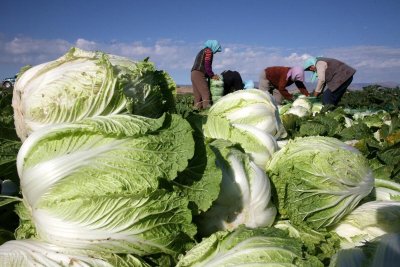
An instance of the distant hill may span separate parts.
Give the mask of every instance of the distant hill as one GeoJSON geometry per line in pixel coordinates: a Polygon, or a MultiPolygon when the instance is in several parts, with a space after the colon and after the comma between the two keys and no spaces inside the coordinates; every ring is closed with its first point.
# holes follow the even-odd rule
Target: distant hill
{"type": "Polygon", "coordinates": [[[393,88],[400,87],[400,83],[391,81],[388,81],[384,82],[377,82],[372,84],[377,84],[384,87],[393,88]]]}
{"type": "Polygon", "coordinates": [[[372,85],[377,85],[388,88],[395,88],[400,87],[400,84],[395,82],[376,82],[374,83],[353,83],[349,86],[349,90],[350,89],[358,90],[363,88],[364,87],[372,85]]]}

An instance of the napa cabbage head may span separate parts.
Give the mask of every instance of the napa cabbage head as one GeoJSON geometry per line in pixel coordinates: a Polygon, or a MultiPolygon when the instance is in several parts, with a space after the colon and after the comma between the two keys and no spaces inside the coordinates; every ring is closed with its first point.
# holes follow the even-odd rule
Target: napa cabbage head
{"type": "Polygon", "coordinates": [[[293,106],[284,114],[291,114],[295,115],[299,117],[303,117],[307,116],[311,114],[310,110],[302,106],[293,106]]]}
{"type": "Polygon", "coordinates": [[[400,183],[398,183],[392,180],[375,178],[374,191],[374,196],[375,200],[387,200],[400,201],[400,183]]]}
{"type": "Polygon", "coordinates": [[[240,90],[224,96],[216,103],[211,107],[208,113],[206,122],[203,126],[204,137],[215,139],[221,139],[240,144],[244,150],[260,168],[265,169],[266,164],[273,154],[278,150],[277,139],[285,135],[286,132],[280,119],[277,107],[269,94],[256,89],[250,89],[248,90],[240,90]]]}
{"type": "Polygon", "coordinates": [[[16,267],[27,266],[41,266],[45,267],[50,266],[57,267],[72,266],[81,266],[114,267],[112,266],[129,267],[133,266],[138,267],[151,267],[145,261],[131,254],[120,255],[108,253],[102,253],[102,254],[89,251],[73,250],[61,247],[41,241],[30,239],[25,240],[12,240],[0,246],[0,266],[16,267]]]}
{"type": "Polygon", "coordinates": [[[293,101],[292,106],[292,107],[299,106],[303,107],[309,111],[312,109],[312,104],[308,97],[301,95],[293,101]]]}
{"type": "Polygon", "coordinates": [[[318,136],[310,136],[291,140],[280,150],[274,154],[267,168],[267,172],[272,182],[274,197],[282,218],[289,218],[294,225],[304,224],[316,230],[338,223],[344,216],[352,211],[364,197],[370,193],[374,185],[374,176],[366,158],[356,149],[335,138],[318,136]]]}
{"type": "Polygon", "coordinates": [[[266,228],[249,229],[244,227],[241,227],[233,231],[220,231],[204,239],[185,254],[181,256],[176,266],[178,267],[195,266],[219,267],[220,266],[300,266],[321,267],[325,265],[314,256],[303,256],[302,246],[301,242],[294,238],[289,237],[287,232],[272,227],[266,228]]]}
{"type": "Polygon", "coordinates": [[[191,127],[188,122],[179,116],[166,114],[159,118],[155,119],[134,115],[112,115],[87,118],[80,122],[60,124],[42,128],[29,136],[23,144],[18,154],[17,166],[24,204],[18,206],[18,212],[22,222],[17,231],[17,239],[30,237],[64,247],[111,253],[132,253],[139,256],[160,253],[175,255],[184,250],[196,231],[188,205],[189,200],[178,191],[170,190],[165,184],[175,179],[177,173],[183,171],[194,154],[194,144],[191,127]]]}
{"type": "Polygon", "coordinates": [[[270,134],[277,139],[285,137],[286,133],[279,116],[279,110],[271,95],[258,89],[249,89],[245,90],[239,90],[224,96],[216,103],[211,107],[208,113],[208,118],[206,127],[207,133],[211,138],[215,127],[219,127],[217,123],[212,122],[212,120],[217,120],[220,118],[227,120],[232,124],[243,124],[255,127],[263,132],[270,134]]]}
{"type": "Polygon", "coordinates": [[[151,117],[161,116],[163,112],[168,111],[174,106],[173,99],[175,92],[175,85],[169,75],[162,71],[156,70],[153,63],[147,60],[139,61],[133,61],[129,59],[108,54],[98,51],[87,51],[72,47],[66,54],[55,60],[31,67],[19,76],[13,91],[13,104],[16,131],[21,140],[25,140],[32,132],[45,126],[59,123],[79,121],[88,117],[126,113],[131,113],[151,117]]]}
{"type": "Polygon", "coordinates": [[[271,159],[272,155],[279,149],[277,141],[272,135],[261,130],[253,126],[245,124],[232,124],[228,121],[224,119],[212,119],[207,121],[204,130],[205,136],[212,137],[213,141],[219,139],[229,141],[240,145],[243,149],[245,153],[247,153],[257,166],[265,170],[267,162],[271,159]]]}
{"type": "Polygon", "coordinates": [[[141,61],[134,61],[127,58],[109,54],[107,54],[112,65],[117,71],[119,80],[123,85],[123,92],[127,100],[127,109],[129,113],[155,118],[166,112],[175,110],[176,85],[171,76],[165,71],[156,69],[155,65],[147,58],[141,61]]]}
{"type": "Polygon", "coordinates": [[[282,115],[286,113],[292,106],[292,102],[287,103],[282,105],[278,105],[278,110],[280,115],[282,115]]]}
{"type": "Polygon", "coordinates": [[[396,233],[400,234],[400,224],[395,222],[400,222],[400,202],[394,201],[370,201],[359,206],[350,213],[345,216],[339,223],[330,228],[331,230],[337,233],[341,238],[341,247],[345,249],[363,245],[367,242],[369,242],[373,239],[388,233],[396,233]]]}
{"type": "Polygon", "coordinates": [[[400,234],[396,233],[389,234],[385,234],[374,239],[370,241],[361,246],[347,249],[343,249],[333,256],[330,262],[329,267],[353,266],[368,266],[372,267],[391,266],[397,266],[400,260],[400,234]]]}
{"type": "Polygon", "coordinates": [[[299,97],[295,99],[288,110],[286,110],[284,114],[293,114],[299,117],[303,117],[311,115],[314,115],[319,112],[322,108],[322,104],[319,102],[313,97],[307,97],[303,95],[300,95],[299,97]]]}
{"type": "Polygon", "coordinates": [[[312,106],[311,111],[313,115],[314,116],[319,113],[320,113],[324,106],[323,105],[321,102],[314,102],[312,106]]]}
{"type": "Polygon", "coordinates": [[[252,228],[271,226],[274,221],[277,212],[275,207],[271,200],[271,191],[270,182],[263,169],[259,168],[245,153],[233,145],[229,142],[221,140],[216,140],[210,144],[216,156],[216,164],[222,171],[222,180],[218,197],[214,202],[210,209],[200,215],[197,219],[198,231],[203,236],[208,236],[213,233],[220,230],[232,230],[237,228],[242,225],[252,228]]]}

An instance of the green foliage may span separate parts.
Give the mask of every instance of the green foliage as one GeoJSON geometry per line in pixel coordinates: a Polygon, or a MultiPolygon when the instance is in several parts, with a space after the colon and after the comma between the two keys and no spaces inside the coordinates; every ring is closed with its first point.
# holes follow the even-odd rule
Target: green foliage
{"type": "Polygon", "coordinates": [[[318,135],[323,136],[338,137],[338,133],[344,128],[343,123],[343,114],[341,109],[337,109],[331,112],[327,112],[323,110],[313,116],[309,115],[304,117],[299,117],[295,115],[291,114],[286,114],[282,115],[282,122],[288,134],[289,139],[295,138],[295,137],[314,136],[318,135]]]}
{"type": "Polygon", "coordinates": [[[15,183],[19,183],[16,166],[16,157],[19,149],[21,145],[21,143],[16,133],[14,123],[14,114],[13,109],[11,104],[12,100],[12,94],[0,96],[0,181],[7,179],[13,180],[15,183]]]}
{"type": "Polygon", "coordinates": [[[327,135],[327,127],[320,122],[316,121],[305,121],[305,122],[301,124],[299,129],[298,136],[323,136],[327,135]]]}
{"type": "Polygon", "coordinates": [[[299,130],[300,126],[302,122],[302,118],[293,114],[286,113],[288,114],[281,115],[282,125],[283,123],[285,130],[286,128],[287,135],[287,139],[290,139],[297,135],[297,133],[299,130]]]}
{"type": "Polygon", "coordinates": [[[363,90],[356,91],[346,92],[342,98],[339,104],[340,106],[353,109],[360,109],[367,108],[370,110],[380,110],[382,109],[388,111],[398,111],[400,108],[400,92],[399,88],[385,88],[378,85],[373,85],[362,88],[363,90]]]}
{"type": "Polygon", "coordinates": [[[12,100],[12,95],[10,94],[6,94],[8,95],[0,95],[0,127],[3,129],[0,131],[1,135],[4,135],[4,129],[14,128],[14,123],[13,116],[14,112],[11,104],[12,100]]]}
{"type": "Polygon", "coordinates": [[[15,239],[14,235],[14,231],[18,228],[19,223],[18,217],[14,210],[16,205],[19,200],[16,198],[5,197],[1,195],[0,196],[0,245],[6,241],[15,239]]]}
{"type": "Polygon", "coordinates": [[[183,117],[187,117],[189,114],[193,112],[193,103],[194,99],[192,94],[178,94],[177,93],[175,103],[176,101],[175,112],[178,114],[182,115],[183,117]]]}
{"type": "Polygon", "coordinates": [[[369,137],[373,134],[371,130],[366,124],[362,123],[357,123],[359,124],[355,124],[348,128],[345,128],[341,131],[338,134],[342,140],[346,141],[349,140],[358,140],[369,137]]]}

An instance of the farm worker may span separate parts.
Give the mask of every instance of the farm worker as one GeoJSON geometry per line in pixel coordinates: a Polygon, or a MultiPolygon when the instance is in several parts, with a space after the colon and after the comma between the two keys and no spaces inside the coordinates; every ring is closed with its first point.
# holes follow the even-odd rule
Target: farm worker
{"type": "Polygon", "coordinates": [[[221,46],[217,40],[207,40],[204,45],[204,48],[200,50],[195,59],[193,66],[191,70],[191,79],[193,91],[194,101],[194,108],[199,109],[205,109],[211,106],[211,95],[209,85],[209,79],[214,79],[219,80],[219,76],[214,74],[212,69],[213,55],[218,52],[221,52],[222,50],[221,46]]]}
{"type": "Polygon", "coordinates": [[[223,95],[225,95],[235,91],[240,90],[244,88],[244,84],[240,74],[238,71],[224,70],[221,74],[224,84],[223,83],[224,88],[223,95]]]}
{"type": "Polygon", "coordinates": [[[258,88],[263,91],[267,91],[273,95],[277,104],[281,104],[284,99],[293,100],[293,95],[289,93],[286,88],[294,83],[302,94],[309,96],[309,92],[308,92],[304,83],[304,70],[300,67],[296,67],[272,66],[265,69],[260,73],[259,82],[258,88]]]}
{"type": "Polygon", "coordinates": [[[323,91],[322,102],[325,105],[329,104],[337,106],[348,87],[351,83],[356,70],[348,65],[336,59],[323,57],[309,57],[304,63],[304,71],[313,71],[312,82],[314,82],[317,78],[318,80],[316,87],[314,91],[314,96],[319,96],[323,91]],[[327,88],[324,90],[326,84],[327,88]]]}

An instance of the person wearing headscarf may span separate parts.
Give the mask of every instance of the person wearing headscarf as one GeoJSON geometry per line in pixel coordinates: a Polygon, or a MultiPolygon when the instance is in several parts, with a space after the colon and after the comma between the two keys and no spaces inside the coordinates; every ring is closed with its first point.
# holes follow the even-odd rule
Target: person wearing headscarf
{"type": "Polygon", "coordinates": [[[284,99],[293,100],[293,95],[289,93],[286,88],[294,83],[297,87],[300,92],[304,95],[309,96],[309,92],[308,92],[304,83],[304,72],[303,68],[297,66],[293,67],[273,66],[274,67],[269,67],[263,70],[260,75],[258,88],[263,91],[267,91],[273,95],[277,104],[281,104],[284,99]]]}
{"type": "Polygon", "coordinates": [[[241,76],[239,72],[230,70],[226,70],[221,73],[221,75],[223,80],[223,84],[224,88],[223,95],[226,95],[235,91],[239,90],[244,89],[244,84],[241,76]]]}
{"type": "Polygon", "coordinates": [[[337,106],[353,79],[353,77],[356,72],[354,68],[348,65],[343,62],[336,59],[323,57],[309,57],[304,63],[304,71],[312,71],[313,75],[311,81],[313,82],[317,79],[317,84],[313,94],[314,96],[318,96],[323,92],[322,99],[322,103],[325,105],[329,104],[332,105],[337,106]]]}
{"type": "Polygon", "coordinates": [[[219,79],[219,76],[214,74],[212,69],[213,55],[218,52],[221,52],[222,50],[221,46],[217,40],[207,40],[204,45],[203,49],[199,51],[195,59],[193,66],[191,70],[191,79],[193,91],[194,101],[194,107],[197,109],[205,109],[211,106],[211,96],[209,83],[210,79],[219,79]]]}

